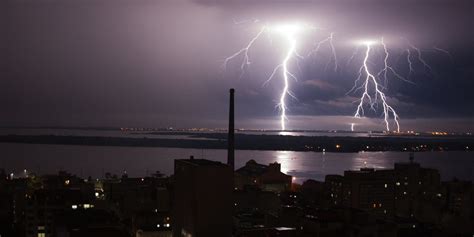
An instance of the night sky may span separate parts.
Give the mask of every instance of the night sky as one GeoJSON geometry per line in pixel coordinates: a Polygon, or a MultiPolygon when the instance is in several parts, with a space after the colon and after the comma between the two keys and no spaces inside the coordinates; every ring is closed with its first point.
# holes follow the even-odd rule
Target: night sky
{"type": "Polygon", "coordinates": [[[374,119],[356,120],[352,119],[360,93],[346,94],[353,85],[363,54],[357,54],[350,63],[346,63],[354,51],[356,40],[386,37],[391,55],[390,62],[405,76],[408,72],[405,53],[406,39],[421,49],[423,58],[431,65],[431,72],[415,61],[415,72],[410,75],[411,84],[391,77],[386,92],[388,99],[400,116],[402,130],[430,131],[435,130],[474,131],[474,3],[468,0],[376,1],[302,1],[294,0],[282,1],[260,0],[245,1],[205,0],[190,1],[126,0],[7,0],[1,2],[0,73],[0,126],[107,126],[136,127],[225,127],[228,108],[228,88],[236,87],[236,127],[279,129],[279,112],[275,106],[282,84],[278,77],[265,86],[261,86],[286,52],[283,43],[277,39],[271,42],[264,36],[250,52],[252,63],[244,75],[239,78],[239,61],[233,61],[224,72],[222,66],[223,60],[240,49],[257,33],[263,22],[302,21],[322,29],[307,34],[302,39],[301,52],[309,52],[311,44],[333,32],[339,64],[338,72],[324,67],[330,55],[327,47],[322,48],[319,57],[300,61],[300,69],[292,64],[299,81],[291,81],[291,89],[297,99],[288,99],[288,129],[350,129],[348,124],[355,121],[363,129],[383,130],[380,111],[367,113],[374,119]],[[450,51],[450,55],[433,49],[437,47],[450,51]],[[248,23],[234,24],[247,19],[248,23]]]}

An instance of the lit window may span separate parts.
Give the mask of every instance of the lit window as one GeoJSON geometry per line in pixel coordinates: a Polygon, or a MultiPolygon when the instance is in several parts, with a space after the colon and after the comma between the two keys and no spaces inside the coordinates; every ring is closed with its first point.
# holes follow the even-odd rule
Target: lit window
{"type": "Polygon", "coordinates": [[[46,236],[45,233],[38,233],[38,235],[36,236],[41,237],[45,237],[46,236]]]}
{"type": "Polygon", "coordinates": [[[84,209],[87,209],[91,207],[91,205],[89,204],[85,204],[83,205],[84,209]]]}
{"type": "Polygon", "coordinates": [[[405,195],[408,193],[405,191],[402,193],[405,195]]]}
{"type": "Polygon", "coordinates": [[[400,182],[396,182],[396,185],[399,186],[400,186],[400,182]]]}
{"type": "Polygon", "coordinates": [[[66,180],[64,181],[65,185],[69,185],[70,184],[70,180],[66,180]]]}
{"type": "Polygon", "coordinates": [[[156,228],[160,228],[160,224],[155,225],[158,227],[156,228]]]}
{"type": "Polygon", "coordinates": [[[78,207],[79,206],[75,205],[70,206],[73,208],[71,209],[75,209],[74,210],[78,208],[78,207]]]}
{"type": "Polygon", "coordinates": [[[384,187],[387,188],[388,186],[388,184],[384,184],[384,187]]]}
{"type": "Polygon", "coordinates": [[[443,195],[440,193],[438,193],[437,196],[440,197],[443,195]]]}
{"type": "Polygon", "coordinates": [[[413,223],[412,228],[416,228],[416,225],[414,224],[413,223]]]}

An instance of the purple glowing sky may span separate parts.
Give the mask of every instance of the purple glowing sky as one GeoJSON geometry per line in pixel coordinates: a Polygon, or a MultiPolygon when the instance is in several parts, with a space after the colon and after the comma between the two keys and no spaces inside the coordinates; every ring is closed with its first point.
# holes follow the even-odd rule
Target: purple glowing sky
{"type": "MultiPolygon", "coordinates": [[[[353,83],[360,58],[346,66],[345,61],[354,49],[351,43],[355,39],[385,36],[390,39],[408,38],[412,43],[427,50],[422,52],[434,69],[433,75],[419,72],[412,76],[415,86],[395,80],[391,81],[387,94],[401,118],[402,130],[431,130],[442,129],[459,131],[474,130],[474,34],[473,3],[466,0],[455,1],[429,0],[417,1],[343,1],[279,1],[261,0],[251,1],[199,0],[195,1],[109,0],[7,0],[3,4],[6,8],[2,29],[0,67],[0,126],[45,126],[226,127],[228,87],[236,87],[236,105],[237,127],[278,129],[278,111],[274,108],[281,85],[278,79],[265,87],[261,86],[283,51],[277,45],[271,46],[264,40],[257,43],[252,53],[252,64],[245,76],[239,79],[232,70],[222,73],[221,61],[243,46],[258,30],[257,24],[234,25],[234,19],[259,19],[266,21],[300,20],[335,32],[335,42],[342,69],[335,73],[308,62],[303,65],[297,82],[292,84],[292,90],[299,99],[289,101],[289,129],[347,129],[356,105],[352,103],[358,95],[345,95],[353,83]],[[453,59],[432,50],[433,45],[450,51],[453,59]]],[[[360,126],[367,129],[384,129],[380,120],[368,119],[360,126]]],[[[394,41],[393,52],[401,52],[400,46],[394,41]]],[[[328,36],[315,34],[315,40],[328,36]]]]}

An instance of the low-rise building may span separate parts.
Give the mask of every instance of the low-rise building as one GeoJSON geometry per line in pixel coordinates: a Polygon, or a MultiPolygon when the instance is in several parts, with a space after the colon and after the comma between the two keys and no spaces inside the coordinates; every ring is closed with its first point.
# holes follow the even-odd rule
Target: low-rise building
{"type": "Polygon", "coordinates": [[[246,186],[254,186],[258,187],[263,190],[267,191],[280,192],[287,191],[291,189],[292,180],[292,176],[285,174],[281,172],[281,164],[277,163],[277,162],[266,165],[260,164],[253,160],[249,160],[246,165],[236,170],[235,175],[235,187],[238,189],[242,189],[246,186]]]}

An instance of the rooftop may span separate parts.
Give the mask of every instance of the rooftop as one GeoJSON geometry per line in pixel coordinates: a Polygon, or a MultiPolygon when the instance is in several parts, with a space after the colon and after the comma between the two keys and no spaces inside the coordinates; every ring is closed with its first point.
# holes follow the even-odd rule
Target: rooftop
{"type": "Polygon", "coordinates": [[[196,166],[227,166],[227,165],[220,162],[203,159],[196,159],[190,158],[192,159],[177,159],[176,162],[180,162],[185,163],[196,166]]]}
{"type": "Polygon", "coordinates": [[[236,170],[236,172],[242,175],[262,175],[268,168],[268,166],[267,165],[259,164],[253,160],[249,160],[246,164],[246,165],[236,170]]]}

